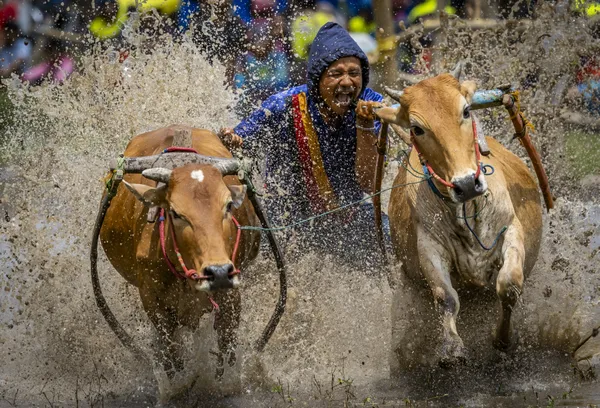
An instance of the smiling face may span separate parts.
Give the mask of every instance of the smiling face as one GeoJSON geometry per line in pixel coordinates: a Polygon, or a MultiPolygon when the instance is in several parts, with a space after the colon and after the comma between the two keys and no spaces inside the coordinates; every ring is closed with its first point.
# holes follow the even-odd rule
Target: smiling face
{"type": "Polygon", "coordinates": [[[330,110],[339,115],[344,115],[357,100],[362,88],[362,70],[360,60],[356,57],[343,57],[332,63],[323,73],[319,82],[319,92],[321,96],[330,110]]]}

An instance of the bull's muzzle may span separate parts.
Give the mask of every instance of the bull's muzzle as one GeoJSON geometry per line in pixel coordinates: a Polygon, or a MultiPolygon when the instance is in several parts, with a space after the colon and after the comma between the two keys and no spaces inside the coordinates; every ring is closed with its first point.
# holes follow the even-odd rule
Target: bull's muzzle
{"type": "Polygon", "coordinates": [[[215,265],[211,265],[204,268],[203,273],[204,276],[208,277],[207,281],[209,285],[209,290],[227,289],[237,287],[239,283],[239,277],[233,273],[234,271],[234,267],[230,262],[229,264],[215,265]]]}
{"type": "Polygon", "coordinates": [[[479,176],[476,178],[474,173],[461,177],[452,179],[452,183],[455,187],[450,190],[450,196],[452,200],[459,203],[463,203],[484,194],[487,190],[487,184],[483,172],[480,172],[479,176]]]}

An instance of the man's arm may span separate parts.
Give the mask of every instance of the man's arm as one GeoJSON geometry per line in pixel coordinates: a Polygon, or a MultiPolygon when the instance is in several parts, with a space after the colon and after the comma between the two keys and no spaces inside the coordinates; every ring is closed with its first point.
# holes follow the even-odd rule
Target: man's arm
{"type": "Polygon", "coordinates": [[[252,147],[260,147],[261,144],[270,142],[273,137],[277,137],[277,125],[281,125],[286,108],[286,103],[285,92],[271,96],[265,100],[259,109],[255,111],[234,128],[224,128],[218,133],[224,145],[230,149],[235,148],[240,148],[243,144],[252,147]]]}

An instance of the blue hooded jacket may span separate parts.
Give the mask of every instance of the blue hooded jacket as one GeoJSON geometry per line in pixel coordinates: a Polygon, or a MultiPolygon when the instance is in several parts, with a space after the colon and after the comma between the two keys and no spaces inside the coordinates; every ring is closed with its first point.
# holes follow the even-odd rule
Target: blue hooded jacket
{"type": "MultiPolygon", "coordinates": [[[[356,117],[355,108],[351,107],[337,126],[333,127],[325,123],[317,105],[323,102],[319,94],[319,82],[322,74],[331,63],[343,57],[353,56],[359,58],[362,68],[363,86],[358,99],[369,101],[383,101],[381,95],[366,87],[369,79],[369,64],[366,56],[346,30],[337,24],[331,22],[324,25],[319,31],[310,49],[307,70],[307,83],[276,94],[264,101],[261,107],[244,120],[235,129],[235,133],[244,138],[244,148],[248,154],[255,156],[265,154],[267,161],[267,171],[266,184],[271,200],[267,200],[267,204],[276,223],[295,221],[299,218],[313,215],[308,200],[295,138],[292,103],[293,96],[303,92],[307,95],[308,107],[313,125],[318,137],[325,170],[332,188],[340,205],[361,199],[364,195],[355,176],[356,146],[356,117]],[[288,214],[293,214],[293,220],[286,219],[288,214]]],[[[376,120],[375,125],[379,132],[380,123],[376,120]]]]}

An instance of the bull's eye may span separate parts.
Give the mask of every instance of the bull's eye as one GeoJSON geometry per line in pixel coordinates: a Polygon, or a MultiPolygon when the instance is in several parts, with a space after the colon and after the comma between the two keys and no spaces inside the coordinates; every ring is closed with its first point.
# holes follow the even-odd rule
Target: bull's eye
{"type": "Polygon", "coordinates": [[[171,211],[172,217],[175,219],[182,219],[182,216],[177,213],[176,211],[172,210],[171,211]]]}
{"type": "Polygon", "coordinates": [[[226,212],[230,213],[231,211],[232,213],[233,207],[233,202],[231,201],[229,201],[226,206],[226,212]]]}
{"type": "Polygon", "coordinates": [[[413,131],[414,135],[419,136],[424,134],[425,133],[423,129],[421,127],[417,126],[412,126],[411,129],[413,131]]]}
{"type": "Polygon", "coordinates": [[[464,119],[468,119],[470,116],[470,105],[466,105],[463,111],[463,117],[464,119]]]}

